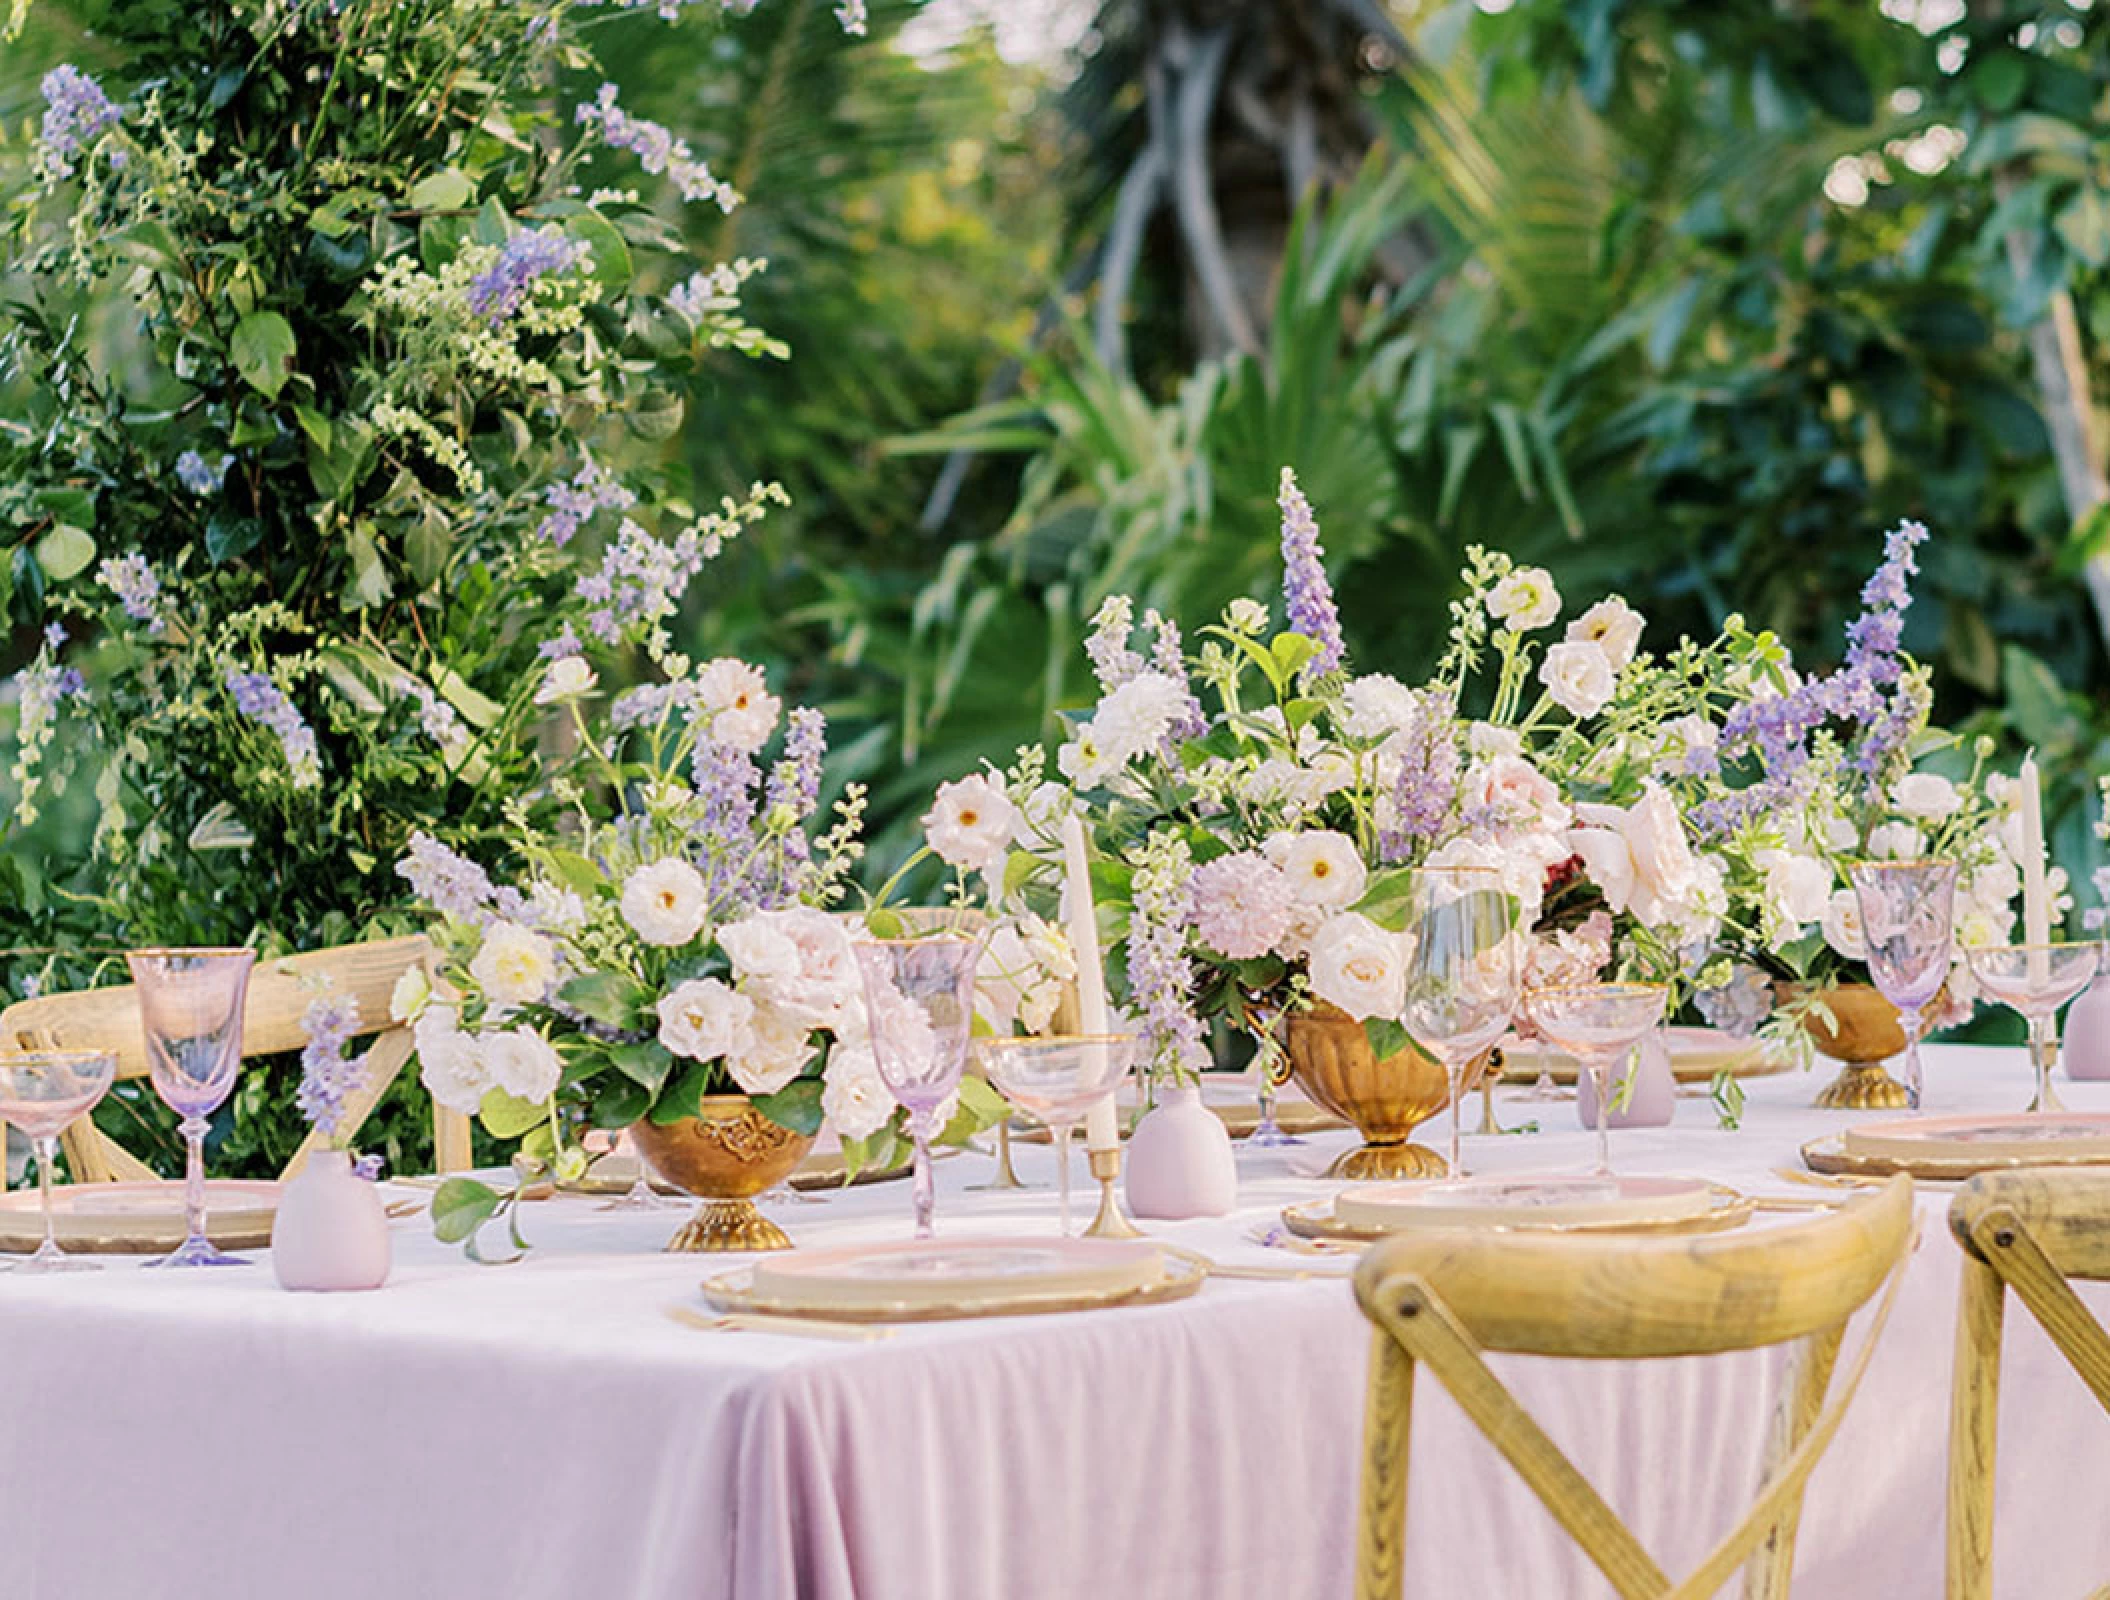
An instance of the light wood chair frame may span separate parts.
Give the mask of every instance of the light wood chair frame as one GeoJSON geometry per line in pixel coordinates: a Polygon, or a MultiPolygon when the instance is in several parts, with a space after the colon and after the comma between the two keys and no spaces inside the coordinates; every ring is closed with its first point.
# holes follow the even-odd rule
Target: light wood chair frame
{"type": "Polygon", "coordinates": [[[1371,1248],[1355,1275],[1356,1296],[1375,1327],[1366,1407],[1358,1545],[1357,1600],[1394,1600],[1402,1591],[1412,1393],[1418,1365],[1425,1365],[1626,1600],[1707,1600],[1746,1562],[1746,1596],[1786,1596],[1803,1488],[1841,1421],[1887,1321],[1914,1234],[1911,1181],[1901,1176],[1829,1214],[1782,1226],[1716,1235],[1617,1236],[1450,1231],[1398,1236],[1371,1248]],[[1675,1583],[1486,1364],[1488,1350],[1572,1358],[1634,1359],[1722,1352],[1792,1342],[1799,1346],[1769,1437],[1766,1479],[1748,1512],[1683,1583],[1675,1583]],[[1837,1395],[1825,1404],[1848,1320],[1885,1285],[1889,1285],[1837,1395]]]}
{"type": "MultiPolygon", "coordinates": [[[[352,1000],[358,1017],[353,1039],[368,1039],[365,1083],[348,1099],[338,1128],[341,1138],[355,1134],[415,1050],[411,1030],[390,1020],[390,1002],[397,980],[414,968],[433,975],[436,957],[428,939],[415,935],[257,960],[248,988],[242,1045],[243,1058],[299,1050],[307,1041],[301,1018],[318,993],[327,992],[352,1000]]],[[[107,1050],[116,1055],[118,1079],[140,1078],[149,1070],[134,985],[50,994],[18,1002],[0,1012],[0,1047],[107,1050]]],[[[75,1182],[155,1179],[156,1173],[83,1116],[61,1135],[75,1182]]],[[[469,1118],[434,1103],[435,1171],[465,1170],[471,1162],[469,1118]]],[[[312,1130],[281,1174],[290,1178],[326,1140],[312,1130]]]]}
{"type": "MultiPolygon", "coordinates": [[[[1948,1478],[1947,1600],[1984,1600],[1992,1594],[1996,1433],[2004,1312],[2010,1288],[2105,1409],[2110,1412],[2110,1334],[2075,1292],[2070,1279],[2110,1280],[2110,1171],[2040,1169],[1984,1173],[1964,1184],[1949,1207],[1950,1228],[1963,1253],[1951,1402],[1948,1478]]],[[[2110,1595],[2108,1586],[2095,1591],[2096,1600],[2110,1595]]]]}

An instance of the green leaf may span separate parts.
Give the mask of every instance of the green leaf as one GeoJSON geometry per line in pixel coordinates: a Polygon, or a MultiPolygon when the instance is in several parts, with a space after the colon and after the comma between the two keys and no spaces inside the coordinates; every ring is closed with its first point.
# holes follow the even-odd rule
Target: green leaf
{"type": "Polygon", "coordinates": [[[673,1074],[651,1109],[649,1118],[655,1125],[664,1126],[698,1114],[702,1096],[716,1092],[719,1069],[711,1064],[688,1060],[673,1074]]]}
{"type": "Polygon", "coordinates": [[[1377,1061],[1382,1062],[1412,1047],[1412,1041],[1404,1027],[1395,1019],[1374,1017],[1365,1020],[1363,1026],[1371,1049],[1377,1061]]]}
{"type": "Polygon", "coordinates": [[[544,1105],[516,1097],[495,1087],[486,1092],[479,1109],[479,1118],[486,1130],[495,1138],[506,1140],[518,1138],[531,1128],[546,1120],[548,1113],[544,1105]]]}
{"type": "Polygon", "coordinates": [[[474,728],[485,729],[493,725],[502,713],[502,708],[488,696],[474,688],[452,668],[447,668],[439,676],[436,686],[441,694],[474,728]]]}
{"type": "Polygon", "coordinates": [[[474,197],[474,189],[469,179],[456,169],[446,168],[429,175],[412,188],[407,198],[409,207],[417,211],[454,211],[466,208],[474,197]]]}
{"type": "Polygon", "coordinates": [[[2110,201],[2101,189],[2092,184],[2082,184],[2058,214],[2053,226],[2069,251],[2089,266],[2099,268],[2110,262],[2110,201]]]}
{"type": "Polygon", "coordinates": [[[2080,725],[2059,682],[2045,662],[2020,646],[2008,644],[2001,653],[2009,714],[2019,736],[2043,751],[2067,746],[2079,737],[2080,725]]]}
{"type": "Polygon", "coordinates": [[[87,567],[97,554],[95,540],[86,530],[72,524],[62,523],[47,531],[38,541],[35,550],[37,562],[51,581],[62,582],[75,576],[87,567]]]}
{"type": "Polygon", "coordinates": [[[37,491],[32,500],[38,511],[48,514],[55,523],[70,524],[79,529],[93,530],[96,522],[96,504],[93,495],[85,490],[65,488],[50,488],[37,491]]]}
{"type": "Polygon", "coordinates": [[[236,326],[230,342],[230,356],[239,374],[268,399],[276,399],[291,375],[297,344],[291,325],[277,312],[260,311],[244,316],[236,326]]]}
{"type": "Polygon", "coordinates": [[[1415,870],[1405,867],[1393,867],[1370,874],[1364,893],[1351,909],[1392,932],[1403,931],[1411,909],[1415,870]]]}
{"type": "Polygon", "coordinates": [[[795,1133],[809,1136],[818,1132],[822,1121],[822,1081],[815,1077],[800,1077],[775,1093],[753,1097],[753,1105],[771,1120],[795,1133]]]}
{"type": "Polygon", "coordinates": [[[560,885],[584,896],[596,893],[604,882],[603,871],[586,857],[575,852],[561,849],[550,849],[543,854],[544,863],[560,885]]]}
{"type": "Polygon", "coordinates": [[[625,974],[604,970],[574,977],[562,986],[558,996],[564,1003],[605,1026],[625,1030],[634,1029],[649,997],[643,986],[625,974]]]}
{"type": "Polygon", "coordinates": [[[673,1066],[674,1057],[664,1045],[654,1039],[611,1045],[606,1052],[607,1057],[620,1073],[650,1092],[656,1093],[666,1080],[673,1066]]]}
{"type": "Polygon", "coordinates": [[[433,1220],[435,1236],[444,1242],[453,1243],[469,1239],[481,1225],[496,1213],[502,1198],[498,1191],[478,1180],[456,1177],[445,1180],[434,1193],[430,1211],[433,1220]]]}
{"type": "Polygon", "coordinates": [[[685,411],[684,401],[680,394],[668,388],[653,387],[646,390],[637,403],[624,414],[624,421],[631,431],[641,438],[656,441],[668,440],[680,431],[685,411]]]}
{"type": "Polygon", "coordinates": [[[345,538],[345,555],[350,569],[339,598],[340,607],[347,611],[367,610],[381,605],[393,592],[383,559],[370,524],[362,520],[353,524],[345,538]]]}
{"type": "Polygon", "coordinates": [[[1270,653],[1276,666],[1278,695],[1291,678],[1305,667],[1318,653],[1318,644],[1302,633],[1285,632],[1275,636],[1270,645],[1270,653]]]}
{"type": "Polygon", "coordinates": [[[618,293],[628,286],[634,274],[631,252],[620,233],[598,213],[588,210],[564,219],[564,229],[567,235],[585,245],[591,256],[593,277],[611,293],[618,293]]]}
{"type": "Polygon", "coordinates": [[[590,1118],[594,1126],[610,1129],[628,1128],[645,1115],[651,1102],[651,1092],[628,1078],[618,1075],[603,1080],[596,1086],[590,1109],[590,1118]]]}

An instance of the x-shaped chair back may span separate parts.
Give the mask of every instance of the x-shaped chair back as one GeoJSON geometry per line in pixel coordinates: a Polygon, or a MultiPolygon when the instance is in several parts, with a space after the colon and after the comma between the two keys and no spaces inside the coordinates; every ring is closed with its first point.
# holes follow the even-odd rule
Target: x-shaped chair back
{"type": "Polygon", "coordinates": [[[2106,1410],[2110,1410],[2110,1336],[2074,1290],[2069,1279],[2110,1279],[2110,1172],[2080,1169],[1986,1172],[1964,1184],[1950,1206],[1950,1226],[1964,1254],[1952,1391],[1948,1494],[1947,1593],[1950,1600],[1982,1600],[1991,1595],[1995,1440],[2005,1294],[2011,1288],[2106,1410]]]}
{"type": "MultiPolygon", "coordinates": [[[[338,1131],[344,1136],[356,1131],[413,1053],[412,1033],[389,1019],[390,999],[397,981],[412,968],[433,971],[433,949],[423,936],[413,936],[330,948],[283,958],[258,959],[247,992],[242,1049],[245,1058],[301,1049],[307,1041],[301,1018],[328,979],[327,992],[351,1000],[358,1010],[354,1038],[370,1038],[365,1085],[348,1100],[338,1131]]],[[[0,1012],[0,1047],[108,1050],[116,1054],[119,1079],[144,1076],[149,1068],[134,985],[50,994],[15,1003],[0,1012]]],[[[151,1169],[83,1116],[62,1137],[76,1182],[155,1178],[151,1169]]],[[[469,1123],[465,1116],[435,1105],[436,1171],[458,1170],[469,1166],[469,1123]]],[[[312,1133],[290,1160],[283,1175],[291,1176],[324,1141],[312,1133]]]]}
{"type": "Polygon", "coordinates": [[[1425,1364],[1626,1600],[1707,1600],[1753,1555],[1746,1595],[1785,1596],[1803,1487],[1843,1416],[1888,1315],[1913,1231],[1910,1179],[1899,1177],[1828,1214],[1783,1226],[1707,1235],[1561,1235],[1459,1230],[1401,1235],[1371,1249],[1355,1274],[1356,1295],[1375,1328],[1365,1422],[1358,1560],[1358,1600],[1393,1600],[1401,1593],[1412,1393],[1417,1364],[1425,1364]],[[1569,1358],[1649,1358],[1722,1352],[1799,1341],[1798,1360],[1774,1425],[1767,1480],[1748,1513],[1686,1580],[1676,1585],[1487,1365],[1487,1350],[1569,1358]],[[1889,1277],[1890,1286],[1837,1397],[1824,1405],[1847,1321],[1889,1277]]]}

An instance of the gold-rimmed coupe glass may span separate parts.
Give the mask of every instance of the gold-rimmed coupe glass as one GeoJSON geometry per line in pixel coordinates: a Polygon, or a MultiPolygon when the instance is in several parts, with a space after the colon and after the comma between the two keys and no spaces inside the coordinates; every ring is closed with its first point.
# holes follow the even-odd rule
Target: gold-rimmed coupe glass
{"type": "Polygon", "coordinates": [[[2096,941],[2006,946],[1969,946],[1964,952],[1972,974],[1989,996],[2019,1013],[2028,1025],[2030,1054],[2035,1071],[2036,1093],[2027,1110],[2034,1112],[2064,1111],[2051,1084],[2059,1046],[2055,1013],[2089,986],[2101,968],[2103,943],[2096,941]]]}
{"type": "Polygon", "coordinates": [[[1612,1068],[1663,1020],[1667,1002],[1667,988],[1659,983],[1609,982],[1540,988],[1527,993],[1524,1009],[1547,1042],[1575,1057],[1582,1068],[1590,1074],[1596,1092],[1597,1176],[1612,1177],[1608,1127],[1612,1068]]]}

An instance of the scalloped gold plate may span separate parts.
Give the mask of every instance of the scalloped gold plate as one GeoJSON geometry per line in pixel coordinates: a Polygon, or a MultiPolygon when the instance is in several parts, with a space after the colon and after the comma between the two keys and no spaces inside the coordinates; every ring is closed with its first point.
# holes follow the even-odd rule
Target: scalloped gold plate
{"type": "Polygon", "coordinates": [[[719,1312],[859,1323],[900,1323],[1048,1314],[1166,1303],[1194,1295],[1209,1274],[1205,1262],[1167,1250],[1159,1277],[1142,1285],[1082,1291],[977,1295],[947,1302],[824,1304],[757,1294],[752,1287],[752,1267],[742,1268],[703,1280],[703,1299],[719,1312]]]}
{"type": "Polygon", "coordinates": [[[1845,1148],[1843,1134],[1833,1133],[1809,1141],[1801,1146],[1802,1161],[1814,1172],[1829,1175],[1880,1178],[1904,1172],[1919,1181],[1960,1182],[1987,1171],[2048,1167],[2089,1167],[2110,1164],[2110,1158],[2101,1153],[2062,1155],[2048,1152],[2025,1157],[1931,1155],[1909,1158],[1850,1152],[1845,1148]]]}
{"type": "MultiPolygon", "coordinates": [[[[1664,1219],[1573,1222],[1521,1221],[1515,1224],[1493,1224],[1477,1221],[1465,1225],[1469,1231],[1524,1232],[1536,1234],[1675,1234],[1725,1231],[1745,1224],[1758,1209],[1756,1201],[1725,1185],[1712,1185],[1715,1203],[1711,1210],[1695,1215],[1664,1219]]],[[[1310,1239],[1367,1243],[1398,1236],[1402,1229],[1342,1223],[1334,1214],[1332,1200],[1286,1205],[1280,1215],[1291,1234],[1310,1239]]]]}

